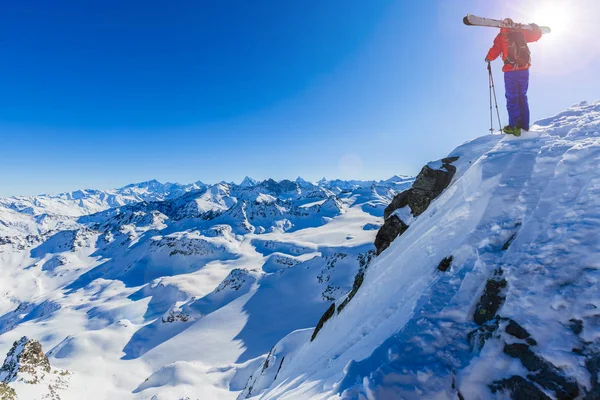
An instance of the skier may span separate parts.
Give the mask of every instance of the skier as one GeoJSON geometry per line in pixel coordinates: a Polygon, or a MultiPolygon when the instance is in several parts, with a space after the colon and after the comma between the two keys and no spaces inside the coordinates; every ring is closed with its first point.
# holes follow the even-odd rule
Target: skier
{"type": "Polygon", "coordinates": [[[503,21],[503,24],[512,28],[503,27],[497,36],[485,59],[487,64],[501,55],[504,62],[503,70],[505,81],[505,88],[509,118],[509,125],[503,129],[505,133],[520,136],[521,130],[529,131],[530,116],[527,95],[529,76],[529,69],[531,65],[531,58],[527,43],[539,40],[543,32],[537,24],[529,24],[534,28],[530,30],[519,29],[522,25],[514,23],[508,18],[503,21]]]}

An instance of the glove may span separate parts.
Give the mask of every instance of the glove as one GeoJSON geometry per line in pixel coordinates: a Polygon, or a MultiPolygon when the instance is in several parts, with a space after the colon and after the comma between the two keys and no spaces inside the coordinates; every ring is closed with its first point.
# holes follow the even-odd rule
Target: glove
{"type": "Polygon", "coordinates": [[[489,61],[491,60],[488,60],[487,56],[485,59],[486,64],[487,63],[491,62],[489,61]]]}

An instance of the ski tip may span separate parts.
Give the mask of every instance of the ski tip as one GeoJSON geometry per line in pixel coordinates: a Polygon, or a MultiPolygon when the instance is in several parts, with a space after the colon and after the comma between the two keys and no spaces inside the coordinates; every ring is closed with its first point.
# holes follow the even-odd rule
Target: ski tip
{"type": "Polygon", "coordinates": [[[469,18],[470,14],[469,14],[463,18],[463,23],[466,25],[471,25],[470,21],[469,23],[469,18]]]}

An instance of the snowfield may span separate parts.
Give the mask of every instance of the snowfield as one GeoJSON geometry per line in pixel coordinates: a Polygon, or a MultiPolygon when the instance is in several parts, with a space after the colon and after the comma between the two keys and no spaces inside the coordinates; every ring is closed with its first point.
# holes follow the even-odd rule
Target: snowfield
{"type": "Polygon", "coordinates": [[[143,185],[144,198],[116,203],[101,202],[96,192],[0,200],[0,354],[10,354],[0,373],[0,394],[22,398],[99,399],[488,399],[492,398],[587,399],[600,398],[600,169],[600,103],[580,103],[555,116],[539,121],[520,138],[489,134],[461,145],[445,159],[429,163],[414,180],[403,176],[377,182],[345,181],[256,181],[247,177],[240,185],[225,183],[203,187],[143,185]]]}

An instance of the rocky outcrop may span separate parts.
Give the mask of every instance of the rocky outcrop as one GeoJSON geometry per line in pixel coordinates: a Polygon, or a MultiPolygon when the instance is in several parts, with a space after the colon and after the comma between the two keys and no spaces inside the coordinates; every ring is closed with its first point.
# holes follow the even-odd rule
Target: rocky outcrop
{"type": "Polygon", "coordinates": [[[528,379],[536,383],[547,390],[553,391],[558,399],[575,399],[579,394],[579,388],[575,379],[564,376],[553,364],[534,353],[528,344],[520,343],[505,344],[503,352],[513,358],[519,359],[525,368],[530,372],[527,376],[528,379]]]}
{"type": "Polygon", "coordinates": [[[417,216],[423,213],[428,207],[431,202],[441,194],[444,189],[448,187],[456,171],[456,167],[451,164],[459,159],[459,157],[449,157],[441,160],[441,166],[437,169],[435,163],[424,166],[416,178],[411,188],[395,196],[391,203],[384,211],[384,218],[388,218],[395,210],[409,206],[413,216],[417,216]]]}
{"type": "Polygon", "coordinates": [[[494,276],[487,281],[484,291],[476,307],[474,315],[474,320],[476,324],[481,325],[492,320],[496,317],[497,312],[505,300],[505,295],[503,294],[503,290],[507,285],[506,279],[502,278],[503,271],[500,269],[494,272],[494,276]]]}
{"type": "Polygon", "coordinates": [[[500,380],[493,383],[490,388],[494,394],[499,391],[504,393],[514,400],[552,400],[547,395],[531,382],[520,376],[516,375],[509,378],[500,380]]]}
{"type": "Polygon", "coordinates": [[[384,250],[388,248],[391,243],[397,237],[401,235],[408,229],[408,225],[407,225],[399,218],[395,214],[385,221],[384,225],[380,229],[378,232],[374,243],[377,250],[377,255],[381,254],[384,250]]]}
{"type": "Polygon", "coordinates": [[[249,270],[242,268],[236,268],[231,271],[228,275],[217,287],[214,291],[216,293],[226,290],[236,291],[243,287],[247,282],[253,283],[257,279],[251,275],[249,270]]]}
{"type": "Polygon", "coordinates": [[[58,391],[64,389],[68,386],[68,378],[70,372],[56,369],[52,370],[48,357],[44,354],[41,344],[37,341],[24,337],[14,343],[5,360],[0,370],[0,400],[10,400],[17,399],[17,394],[15,390],[9,386],[10,383],[17,382],[33,385],[39,385],[40,398],[61,400],[58,391]]]}
{"type": "Polygon", "coordinates": [[[432,163],[423,167],[411,188],[396,195],[384,212],[385,221],[378,233],[375,242],[376,249],[378,254],[388,248],[392,241],[405,232],[408,227],[408,221],[403,221],[396,213],[397,211],[408,207],[408,212],[412,217],[416,217],[420,215],[429,207],[430,203],[442,193],[450,184],[456,172],[456,167],[451,164],[459,159],[457,157],[451,157],[440,160],[438,163],[432,163]]]}
{"type": "Polygon", "coordinates": [[[450,267],[452,263],[453,259],[453,256],[449,256],[449,257],[444,258],[439,264],[437,268],[438,270],[443,272],[447,271],[450,267]]]}
{"type": "Polygon", "coordinates": [[[26,337],[22,337],[19,341],[14,342],[13,346],[8,353],[3,365],[0,369],[0,381],[7,383],[14,381],[18,379],[30,383],[38,383],[45,373],[49,373],[51,369],[48,359],[42,350],[41,344],[35,340],[31,340],[26,337]]]}
{"type": "Polygon", "coordinates": [[[479,352],[488,340],[493,339],[500,342],[503,349],[503,353],[510,357],[518,360],[529,373],[525,376],[513,376],[492,382],[489,387],[495,393],[499,391],[504,393],[513,399],[550,399],[540,388],[548,392],[553,392],[558,399],[573,399],[579,397],[580,389],[576,380],[568,376],[559,368],[536,353],[537,340],[533,339],[528,331],[512,319],[496,316],[491,320],[486,322],[468,335],[469,341],[475,351],[479,352]]]}

